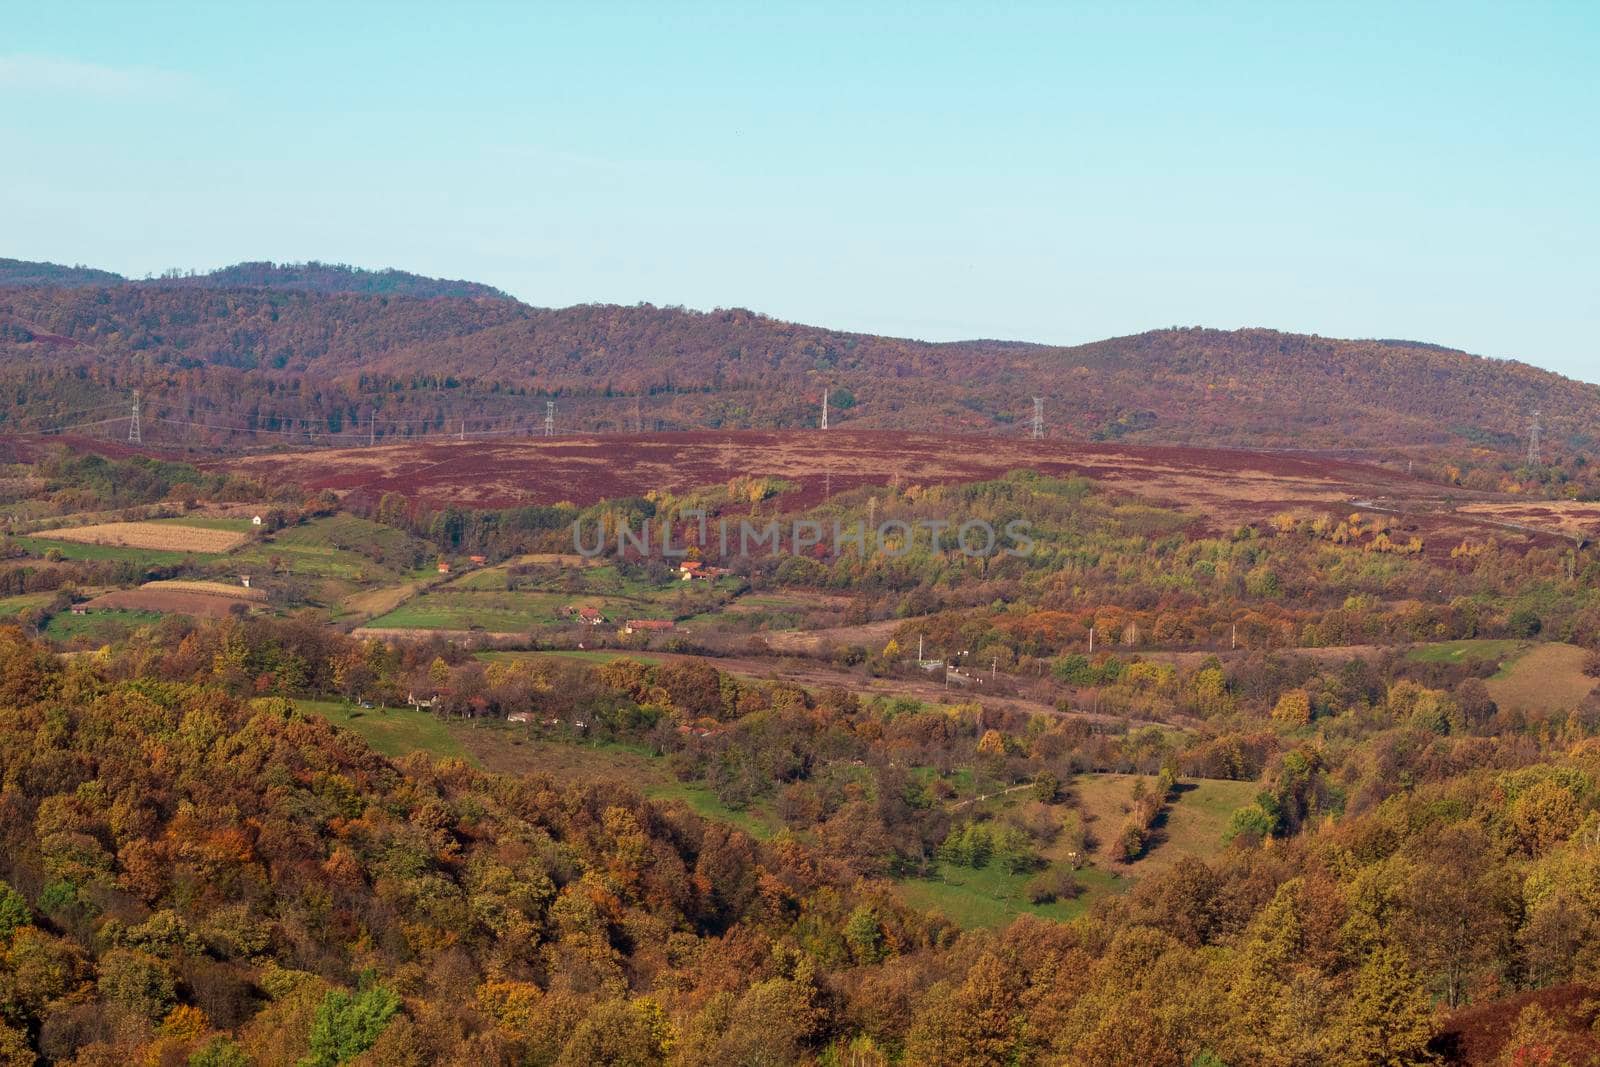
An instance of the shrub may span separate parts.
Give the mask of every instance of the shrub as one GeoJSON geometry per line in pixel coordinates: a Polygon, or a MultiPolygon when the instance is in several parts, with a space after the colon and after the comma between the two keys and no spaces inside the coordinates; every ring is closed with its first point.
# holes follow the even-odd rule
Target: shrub
{"type": "Polygon", "coordinates": [[[1061,900],[1071,900],[1081,894],[1082,887],[1071,870],[1054,867],[1041,872],[1029,880],[1025,887],[1025,892],[1029,901],[1037,906],[1061,900]]]}

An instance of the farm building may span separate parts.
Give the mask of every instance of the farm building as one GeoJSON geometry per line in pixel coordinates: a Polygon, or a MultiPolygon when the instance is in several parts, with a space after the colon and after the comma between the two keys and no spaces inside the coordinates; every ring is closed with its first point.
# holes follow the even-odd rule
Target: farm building
{"type": "Polygon", "coordinates": [[[675,624],[672,620],[650,620],[632,619],[626,621],[623,629],[625,633],[630,634],[637,632],[654,632],[674,630],[675,624]]]}
{"type": "Polygon", "coordinates": [[[480,566],[487,563],[487,557],[483,555],[471,555],[469,558],[469,562],[474,565],[480,566]]]}
{"type": "Polygon", "coordinates": [[[451,570],[450,564],[445,561],[439,561],[436,568],[438,574],[449,574],[451,570]]]}
{"type": "Polygon", "coordinates": [[[251,522],[253,527],[259,527],[263,525],[263,517],[258,514],[253,516],[251,522]]]}

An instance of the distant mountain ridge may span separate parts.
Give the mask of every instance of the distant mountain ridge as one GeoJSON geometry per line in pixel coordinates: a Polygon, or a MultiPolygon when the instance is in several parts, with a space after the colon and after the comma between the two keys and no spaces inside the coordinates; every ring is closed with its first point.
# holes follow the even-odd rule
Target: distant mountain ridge
{"type": "Polygon", "coordinates": [[[211,289],[254,288],[323,293],[343,293],[424,298],[442,297],[512,299],[504,292],[481,283],[433,278],[395,269],[373,270],[315,261],[279,264],[268,261],[243,262],[208,272],[172,272],[146,279],[130,279],[115,273],[78,266],[68,267],[52,263],[0,258],[0,287],[45,287],[68,288],[127,285],[161,288],[194,288],[211,289]]]}
{"type": "Polygon", "coordinates": [[[1028,433],[1034,396],[1043,398],[1046,432],[1101,440],[1328,449],[1431,443],[1516,454],[1534,410],[1541,411],[1547,449],[1592,453],[1600,417],[1600,388],[1522,364],[1413,341],[1343,340],[1257,329],[1172,328],[1068,347],[993,340],[933,343],[788,323],[740,308],[698,312],[648,305],[533,308],[486,286],[321,264],[242,264],[204,275],[106,283],[90,270],[6,261],[0,273],[0,376],[22,376],[26,384],[0,398],[0,427],[41,424],[84,401],[145,389],[155,409],[192,426],[248,424],[323,442],[389,416],[391,433],[432,433],[473,418],[481,432],[510,432],[543,422],[545,399],[557,399],[563,430],[795,428],[817,425],[822,390],[829,388],[835,424],[952,433],[1028,433]]]}

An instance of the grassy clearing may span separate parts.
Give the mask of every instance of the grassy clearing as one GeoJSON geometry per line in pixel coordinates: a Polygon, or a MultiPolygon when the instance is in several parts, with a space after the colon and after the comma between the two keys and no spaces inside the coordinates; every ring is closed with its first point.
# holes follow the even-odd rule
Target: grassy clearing
{"type": "MultiPolygon", "coordinates": [[[[1088,831],[1101,842],[1095,857],[1095,865],[1137,877],[1170,867],[1186,855],[1212,862],[1224,849],[1223,835],[1233,811],[1252,802],[1260,787],[1258,783],[1207,779],[1183,781],[1146,853],[1131,864],[1123,864],[1109,856],[1110,843],[1121,828],[1131,806],[1134,783],[1142,776],[1127,774],[1088,774],[1075,777],[1069,785],[1088,831]]],[[[1147,789],[1156,784],[1153,776],[1143,776],[1147,789]]]]}
{"type": "Polygon", "coordinates": [[[746,809],[729,808],[704,784],[680,782],[668,769],[665,761],[643,746],[547,736],[512,725],[496,724],[473,727],[452,722],[449,732],[489,770],[511,774],[541,773],[566,784],[610,780],[625,783],[647,798],[669,804],[680,803],[702,817],[731,825],[761,840],[769,839],[783,827],[768,802],[758,803],[746,809]]]}
{"type": "Polygon", "coordinates": [[[362,582],[391,580],[412,574],[418,559],[417,542],[403,531],[348,515],[341,514],[286,528],[236,551],[229,559],[236,567],[264,573],[285,572],[315,578],[362,582]]]}
{"type": "Polygon", "coordinates": [[[476,760],[457,739],[450,726],[429,713],[410,708],[364,709],[344,701],[324,700],[296,700],[298,708],[358,734],[378,753],[391,757],[404,756],[416,751],[423,751],[436,758],[459,758],[477,764],[476,760]]]}
{"type": "Polygon", "coordinates": [[[1433,663],[1459,663],[1480,660],[1490,660],[1503,661],[1524,651],[1529,647],[1527,642],[1509,639],[1482,639],[1439,642],[1416,646],[1407,651],[1406,658],[1414,662],[1433,663]]]}
{"type": "Polygon", "coordinates": [[[57,641],[70,641],[81,638],[100,643],[112,641],[136,629],[159,622],[164,616],[159,612],[139,610],[100,611],[87,615],[73,615],[69,611],[53,615],[44,630],[45,636],[57,641]]]}
{"type": "Polygon", "coordinates": [[[1083,914],[1098,897],[1123,891],[1131,882],[1092,867],[1074,872],[1084,892],[1072,900],[1036,906],[1028,901],[1024,889],[1032,874],[1012,874],[994,863],[978,870],[940,863],[935,877],[906,879],[897,882],[898,892],[906,904],[919,909],[939,913],[962,928],[991,928],[1006,925],[1020,914],[1028,913],[1064,921],[1083,914]]]}
{"type": "Polygon", "coordinates": [[[355,592],[343,597],[339,604],[341,613],[369,618],[392,612],[416,595],[425,583],[419,580],[355,592]]]}
{"type": "Polygon", "coordinates": [[[1545,715],[1569,711],[1583,702],[1600,681],[1583,673],[1583,667],[1587,654],[1583,648],[1563,643],[1536,644],[1520,657],[1502,665],[1500,672],[1485,683],[1489,694],[1501,708],[1531,715],[1545,715]]]}
{"type": "Polygon", "coordinates": [[[709,788],[697,783],[685,783],[674,779],[640,785],[641,792],[651,799],[668,803],[682,803],[703,818],[732,825],[759,840],[768,840],[782,829],[782,823],[767,804],[757,804],[743,810],[732,808],[722,802],[709,788]]]}

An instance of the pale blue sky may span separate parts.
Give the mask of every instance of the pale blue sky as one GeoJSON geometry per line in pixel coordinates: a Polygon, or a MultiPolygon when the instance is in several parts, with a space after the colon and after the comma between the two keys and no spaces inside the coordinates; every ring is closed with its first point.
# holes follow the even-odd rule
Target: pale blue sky
{"type": "Polygon", "coordinates": [[[68,3],[7,4],[0,36],[0,255],[97,265],[135,275],[251,259],[324,259],[486,281],[540,306],[594,301],[748,307],[808,323],[936,339],[984,336],[1071,343],[1169,325],[1264,326],[1336,336],[1408,337],[1600,378],[1600,3],[1559,4],[777,5],[68,3]]]}

